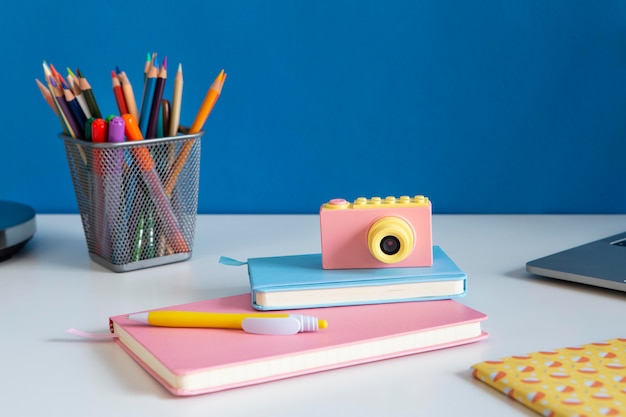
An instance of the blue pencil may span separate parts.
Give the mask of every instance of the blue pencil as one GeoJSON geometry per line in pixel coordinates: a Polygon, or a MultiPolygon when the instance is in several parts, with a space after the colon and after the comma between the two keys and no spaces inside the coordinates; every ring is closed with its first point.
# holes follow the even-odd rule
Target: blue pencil
{"type": "Polygon", "coordinates": [[[157,79],[158,71],[156,67],[152,66],[149,71],[147,79],[146,79],[144,95],[143,96],[140,114],[139,126],[140,130],[144,136],[144,138],[147,133],[149,120],[151,111],[151,107],[153,100],[154,93],[157,79]]]}
{"type": "Polygon", "coordinates": [[[73,115],[76,122],[76,128],[79,130],[76,133],[77,137],[84,139],[85,135],[84,128],[86,124],[86,117],[74,95],[68,87],[63,81],[61,84],[66,101],[69,108],[73,115]]]}

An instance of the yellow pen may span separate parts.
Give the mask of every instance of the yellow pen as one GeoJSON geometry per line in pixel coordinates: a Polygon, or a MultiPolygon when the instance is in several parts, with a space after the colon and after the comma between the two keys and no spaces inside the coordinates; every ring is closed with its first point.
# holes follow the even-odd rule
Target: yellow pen
{"type": "Polygon", "coordinates": [[[248,333],[271,335],[286,335],[304,332],[311,332],[327,328],[328,324],[326,320],[321,320],[316,317],[299,314],[277,313],[223,313],[160,310],[130,314],[127,319],[151,325],[163,327],[212,328],[241,329],[248,333]]]}

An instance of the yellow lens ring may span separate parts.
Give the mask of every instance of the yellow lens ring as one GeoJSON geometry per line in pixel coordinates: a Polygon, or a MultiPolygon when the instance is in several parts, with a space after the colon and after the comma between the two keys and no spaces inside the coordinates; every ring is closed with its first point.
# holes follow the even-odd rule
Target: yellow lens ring
{"type": "Polygon", "coordinates": [[[388,216],[378,219],[373,223],[368,232],[368,247],[372,255],[376,259],[384,263],[391,264],[400,262],[408,257],[413,250],[415,244],[413,229],[409,223],[398,217],[388,216]],[[401,248],[394,254],[387,254],[382,250],[381,245],[382,240],[388,236],[392,236],[398,239],[401,248]]]}

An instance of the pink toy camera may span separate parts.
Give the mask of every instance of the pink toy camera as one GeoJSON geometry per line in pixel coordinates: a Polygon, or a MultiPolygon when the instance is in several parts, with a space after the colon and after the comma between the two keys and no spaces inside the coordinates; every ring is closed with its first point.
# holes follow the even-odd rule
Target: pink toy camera
{"type": "Polygon", "coordinates": [[[322,268],[328,269],[382,268],[395,267],[419,267],[432,266],[432,210],[430,200],[423,196],[408,197],[404,196],[398,198],[392,197],[367,199],[362,196],[351,203],[343,199],[333,199],[321,206],[320,215],[322,258],[322,268]]]}

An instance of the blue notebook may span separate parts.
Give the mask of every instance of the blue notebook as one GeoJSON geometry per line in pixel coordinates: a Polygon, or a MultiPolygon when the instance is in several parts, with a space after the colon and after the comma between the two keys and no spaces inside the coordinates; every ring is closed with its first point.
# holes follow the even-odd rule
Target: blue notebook
{"type": "Polygon", "coordinates": [[[466,292],[466,275],[439,246],[433,246],[433,265],[429,267],[361,269],[322,270],[321,254],[316,254],[255,258],[251,258],[246,262],[235,262],[223,257],[220,262],[226,264],[247,265],[251,288],[253,308],[260,310],[276,310],[400,302],[427,300],[448,299],[463,296],[466,292]]]}

